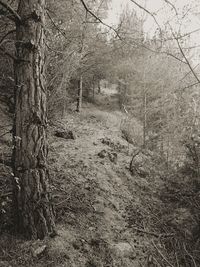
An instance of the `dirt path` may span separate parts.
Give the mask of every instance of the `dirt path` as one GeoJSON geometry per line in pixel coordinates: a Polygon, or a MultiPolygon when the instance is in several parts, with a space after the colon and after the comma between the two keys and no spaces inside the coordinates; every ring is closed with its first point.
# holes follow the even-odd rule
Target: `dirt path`
{"type": "Polygon", "coordinates": [[[127,168],[130,161],[130,150],[133,148],[122,138],[120,129],[121,121],[124,119],[125,115],[116,109],[112,110],[109,108],[105,111],[106,102],[102,108],[91,105],[84,107],[81,114],[73,113],[69,114],[60,123],[60,127],[72,130],[76,136],[76,140],[67,140],[60,138],[51,137],[50,142],[51,146],[50,161],[53,165],[52,173],[59,173],[60,179],[56,176],[54,180],[57,188],[61,188],[63,192],[67,192],[58,201],[57,206],[59,215],[64,219],[65,223],[61,225],[60,233],[62,244],[72,244],[69,254],[70,254],[70,259],[67,266],[141,266],[141,258],[145,256],[140,247],[137,248],[138,240],[134,240],[134,234],[127,228],[126,213],[126,208],[133,199],[134,195],[134,181],[127,168]],[[74,250],[73,243],[79,242],[79,246],[74,250]],[[67,240],[63,240],[63,236],[67,236],[67,240]],[[87,252],[81,253],[87,247],[87,252]]]}

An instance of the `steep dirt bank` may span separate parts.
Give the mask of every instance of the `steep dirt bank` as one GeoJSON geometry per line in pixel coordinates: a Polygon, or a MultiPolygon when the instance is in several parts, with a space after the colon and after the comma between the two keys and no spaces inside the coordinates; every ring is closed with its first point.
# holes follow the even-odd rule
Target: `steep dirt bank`
{"type": "Polygon", "coordinates": [[[112,112],[102,111],[92,106],[83,109],[82,114],[70,114],[60,123],[60,127],[72,130],[76,136],[75,140],[65,140],[53,137],[50,138],[50,161],[53,167],[52,170],[56,177],[59,172],[61,178],[54,177],[55,187],[59,196],[57,201],[57,205],[59,217],[62,216],[62,228],[61,232],[69,232],[72,238],[72,247],[74,242],[79,244],[76,249],[76,252],[68,264],[74,264],[74,266],[140,266],[138,259],[135,254],[137,250],[141,257],[143,253],[140,249],[133,249],[132,246],[137,246],[131,238],[131,233],[127,230],[126,213],[126,208],[129,203],[134,197],[134,188],[130,185],[134,182],[127,169],[130,159],[130,155],[132,147],[121,137],[120,124],[125,115],[117,111],[112,112]],[[58,188],[67,193],[61,197],[58,188]]]}
{"type": "Polygon", "coordinates": [[[50,175],[52,184],[53,198],[57,215],[58,234],[55,238],[42,241],[25,241],[4,234],[0,241],[0,266],[64,267],[104,267],[112,266],[116,267],[163,266],[171,266],[160,253],[160,241],[168,236],[163,227],[161,233],[155,230],[160,223],[159,213],[161,204],[158,200],[158,192],[162,187],[162,179],[155,175],[144,177],[137,175],[132,175],[128,169],[132,154],[137,148],[127,142],[122,136],[121,127],[126,115],[118,109],[117,96],[100,95],[97,100],[97,105],[85,104],[80,114],[69,110],[65,118],[55,120],[49,127],[49,157],[50,175]],[[56,137],[54,132],[71,130],[76,138],[70,139],[56,137]],[[156,262],[155,254],[159,256],[161,264],[156,262]]]}
{"type": "Polygon", "coordinates": [[[7,263],[13,266],[133,266],[140,266],[140,262],[146,260],[145,252],[141,249],[140,239],[135,239],[135,235],[127,228],[126,213],[126,208],[135,196],[134,179],[129,173],[127,169],[130,159],[131,150],[134,148],[121,137],[120,127],[125,115],[117,110],[117,103],[112,105],[116,98],[109,99],[105,96],[101,96],[97,101],[99,106],[89,104],[84,107],[81,115],[71,111],[64,119],[55,122],[49,129],[49,142],[50,146],[49,157],[49,161],[51,173],[53,196],[57,212],[58,230],[58,236],[54,239],[37,243],[25,242],[15,239],[8,243],[10,236],[2,236],[2,265],[7,263]],[[55,131],[59,129],[68,129],[72,130],[75,136],[75,140],[68,140],[54,136],[55,131]],[[35,246],[40,247],[44,242],[46,247],[44,255],[39,259],[32,256],[35,246]],[[11,253],[12,257],[8,257],[7,253],[11,253]]]}

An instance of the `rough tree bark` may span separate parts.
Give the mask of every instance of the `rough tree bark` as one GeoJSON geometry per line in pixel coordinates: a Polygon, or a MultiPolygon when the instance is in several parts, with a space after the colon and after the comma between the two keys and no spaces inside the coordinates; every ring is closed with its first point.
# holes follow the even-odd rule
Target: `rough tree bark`
{"type": "Polygon", "coordinates": [[[18,60],[15,63],[15,77],[16,81],[15,98],[14,142],[14,150],[13,154],[14,168],[14,192],[16,208],[16,214],[18,229],[28,238],[37,239],[41,239],[50,234],[55,233],[54,213],[49,194],[49,179],[47,163],[47,138],[46,134],[47,122],[46,90],[45,81],[45,45],[44,41],[45,9],[45,0],[20,0],[18,8],[18,13],[21,18],[21,22],[16,22],[16,56],[18,60]]]}

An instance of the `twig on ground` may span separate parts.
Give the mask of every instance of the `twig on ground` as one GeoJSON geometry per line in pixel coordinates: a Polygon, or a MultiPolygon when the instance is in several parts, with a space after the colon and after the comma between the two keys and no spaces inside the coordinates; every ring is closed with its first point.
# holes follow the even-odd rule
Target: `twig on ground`
{"type": "Polygon", "coordinates": [[[156,262],[158,266],[162,267],[162,266],[154,256],[154,261],[156,262]]]}
{"type": "Polygon", "coordinates": [[[187,251],[185,244],[183,244],[183,247],[188,256],[191,258],[194,265],[194,267],[197,267],[196,263],[193,256],[187,251]]]}
{"type": "Polygon", "coordinates": [[[177,253],[175,252],[176,261],[177,265],[177,267],[180,267],[178,260],[177,253]]]}
{"type": "Polygon", "coordinates": [[[166,263],[168,263],[170,267],[174,267],[175,266],[171,264],[162,253],[158,248],[154,242],[153,240],[152,242],[153,244],[160,256],[164,259],[166,263]]]}
{"type": "Polygon", "coordinates": [[[131,228],[139,232],[147,234],[152,235],[158,238],[163,237],[170,237],[175,235],[173,233],[167,234],[163,233],[163,234],[154,233],[156,232],[146,231],[146,230],[135,227],[133,227],[131,228]]]}

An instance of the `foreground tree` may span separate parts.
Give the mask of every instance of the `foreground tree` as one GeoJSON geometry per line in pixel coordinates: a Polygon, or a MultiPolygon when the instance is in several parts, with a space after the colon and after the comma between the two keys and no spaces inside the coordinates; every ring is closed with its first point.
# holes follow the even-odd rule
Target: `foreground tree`
{"type": "Polygon", "coordinates": [[[49,194],[49,179],[47,163],[47,138],[46,134],[47,122],[46,94],[45,77],[45,38],[44,34],[45,20],[45,0],[31,0],[33,1],[20,0],[17,13],[4,1],[0,1],[0,4],[11,14],[11,19],[15,21],[16,29],[16,56],[14,61],[15,83],[15,100],[14,137],[13,167],[14,177],[14,200],[16,215],[16,223],[18,230],[23,233],[26,237],[35,239],[44,237],[55,232],[54,213],[49,194]]]}

